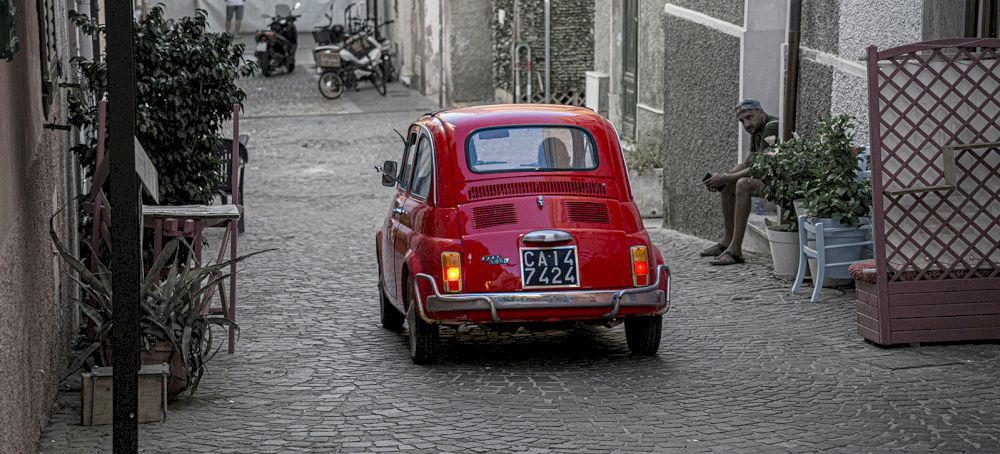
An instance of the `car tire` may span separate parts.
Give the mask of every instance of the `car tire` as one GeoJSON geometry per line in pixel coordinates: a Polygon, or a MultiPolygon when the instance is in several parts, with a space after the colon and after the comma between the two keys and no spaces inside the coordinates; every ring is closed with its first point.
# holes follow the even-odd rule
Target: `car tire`
{"type": "Polygon", "coordinates": [[[657,315],[653,316],[642,316],[626,318],[624,322],[628,347],[632,354],[638,356],[651,356],[656,354],[660,344],[662,328],[662,315],[657,315]]]}
{"type": "Polygon", "coordinates": [[[380,298],[380,321],[383,328],[393,332],[402,332],[403,326],[405,319],[404,315],[397,310],[391,303],[385,293],[383,284],[380,279],[378,287],[380,298]]]}
{"type": "Polygon", "coordinates": [[[409,343],[411,360],[417,364],[433,364],[437,362],[439,351],[439,326],[425,321],[416,315],[416,300],[415,293],[412,286],[408,296],[409,302],[406,316],[409,333],[409,343]]]}

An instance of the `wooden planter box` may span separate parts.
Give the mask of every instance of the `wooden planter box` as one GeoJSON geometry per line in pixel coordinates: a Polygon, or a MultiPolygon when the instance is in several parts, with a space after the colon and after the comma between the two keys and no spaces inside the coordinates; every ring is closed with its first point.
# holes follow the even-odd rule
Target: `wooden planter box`
{"type": "MultiPolygon", "coordinates": [[[[891,293],[880,299],[877,284],[857,279],[856,286],[857,329],[860,335],[877,344],[886,345],[928,342],[988,340],[1000,339],[1000,288],[944,292],[941,283],[928,283],[927,293],[891,293]]],[[[982,279],[984,285],[997,284],[995,280],[982,279]]]]}
{"type": "MultiPolygon", "coordinates": [[[[113,419],[113,383],[111,367],[96,367],[89,373],[82,373],[82,386],[81,390],[82,402],[82,413],[81,424],[87,426],[111,424],[113,419]]],[[[143,366],[139,372],[138,395],[138,422],[142,423],[153,422],[161,422],[166,419],[167,403],[167,381],[170,376],[169,367],[165,364],[143,366]]]]}

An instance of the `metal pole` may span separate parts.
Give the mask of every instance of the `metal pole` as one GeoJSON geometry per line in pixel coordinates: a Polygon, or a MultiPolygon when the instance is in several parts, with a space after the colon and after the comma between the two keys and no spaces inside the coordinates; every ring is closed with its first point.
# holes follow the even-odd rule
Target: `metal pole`
{"type": "Polygon", "coordinates": [[[782,114],[782,118],[784,126],[782,133],[782,141],[790,140],[795,129],[795,122],[797,99],[797,92],[799,61],[799,46],[801,11],[801,0],[790,0],[788,17],[787,56],[786,76],[784,90],[784,103],[782,114]]]}
{"type": "Polygon", "coordinates": [[[133,50],[133,12],[131,2],[116,2],[106,4],[108,81],[108,103],[109,123],[115,126],[109,136],[110,182],[109,202],[112,209],[112,237],[113,241],[111,270],[115,278],[112,285],[113,299],[113,447],[116,454],[138,452],[138,433],[137,414],[138,408],[139,334],[139,287],[141,272],[140,247],[141,227],[139,181],[135,169],[134,139],[135,133],[135,72],[133,50]]]}
{"type": "Polygon", "coordinates": [[[439,0],[439,106],[444,109],[444,50],[443,46],[444,16],[443,7],[444,9],[444,0],[439,0]]]}
{"type": "Polygon", "coordinates": [[[545,60],[544,77],[544,103],[551,103],[550,90],[550,12],[551,0],[544,0],[544,23],[545,31],[544,56],[545,60]]]}

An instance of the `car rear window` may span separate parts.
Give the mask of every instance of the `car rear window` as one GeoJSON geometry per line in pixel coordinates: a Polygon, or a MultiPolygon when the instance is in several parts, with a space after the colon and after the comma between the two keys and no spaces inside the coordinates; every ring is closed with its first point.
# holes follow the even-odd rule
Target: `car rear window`
{"type": "Polygon", "coordinates": [[[577,170],[593,170],[598,165],[593,138],[585,130],[573,127],[553,126],[519,126],[482,129],[470,134],[466,145],[467,161],[471,170],[478,173],[577,170]]]}

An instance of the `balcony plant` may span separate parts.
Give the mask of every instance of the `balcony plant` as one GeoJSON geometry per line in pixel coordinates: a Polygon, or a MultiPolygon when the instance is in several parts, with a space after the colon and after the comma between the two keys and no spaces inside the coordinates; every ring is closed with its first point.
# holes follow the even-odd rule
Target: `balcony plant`
{"type": "MultiPolygon", "coordinates": [[[[206,371],[206,365],[222,347],[221,337],[216,337],[213,330],[232,328],[238,331],[239,326],[224,315],[207,312],[211,299],[205,296],[231,276],[225,270],[232,264],[266,251],[260,251],[215,264],[196,266],[193,261],[194,253],[184,254],[183,263],[179,251],[189,246],[178,237],[168,242],[149,267],[140,287],[141,352],[144,364],[166,362],[170,364],[171,376],[169,392],[173,398],[186,391],[195,392],[206,371]]],[[[68,374],[72,374],[92,358],[97,366],[111,366],[111,336],[113,324],[112,273],[104,263],[97,262],[98,271],[94,273],[80,260],[72,256],[56,235],[54,228],[49,227],[53,242],[62,259],[75,274],[68,274],[78,283],[86,298],[76,301],[82,312],[94,325],[94,340],[84,347],[69,367],[68,374]]]]}

